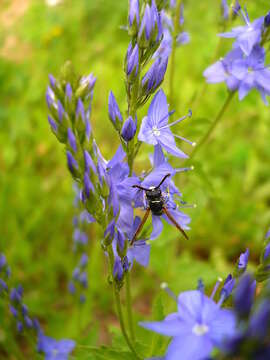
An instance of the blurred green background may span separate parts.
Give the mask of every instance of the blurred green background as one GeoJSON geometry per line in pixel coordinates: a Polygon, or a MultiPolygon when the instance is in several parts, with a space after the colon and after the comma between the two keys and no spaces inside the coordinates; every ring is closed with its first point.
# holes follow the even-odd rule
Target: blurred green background
{"type": "MultiPolygon", "coordinates": [[[[111,343],[112,334],[118,326],[112,307],[112,296],[106,277],[106,264],[99,243],[102,233],[96,225],[89,227],[89,291],[87,304],[74,307],[74,301],[66,289],[75,261],[72,254],[72,234],[73,198],[72,183],[66,167],[63,149],[52,134],[47,122],[45,95],[49,73],[57,75],[62,64],[69,58],[81,74],[93,72],[98,79],[95,87],[92,120],[95,137],[106,158],[110,158],[118,145],[118,140],[108,119],[107,112],[108,92],[113,89],[121,108],[125,108],[123,61],[128,43],[128,34],[120,27],[126,24],[128,0],[64,0],[55,7],[41,0],[1,0],[0,6],[0,251],[5,253],[13,271],[12,281],[22,283],[25,290],[25,301],[40,320],[47,334],[56,338],[67,337],[75,338],[81,344],[95,345],[111,343]]],[[[192,163],[195,167],[194,171],[176,176],[185,201],[197,204],[197,208],[188,210],[192,220],[189,242],[185,242],[174,228],[166,226],[161,236],[153,243],[149,268],[145,269],[135,266],[132,276],[132,291],[137,319],[151,318],[151,306],[161,296],[166,309],[173,308],[172,301],[160,295],[159,282],[166,281],[175,292],[195,288],[199,277],[203,278],[207,287],[211,287],[218,276],[224,277],[231,269],[240,252],[250,247],[252,263],[257,262],[264,234],[270,223],[270,166],[270,123],[269,108],[264,105],[255,90],[241,103],[236,97],[209,142],[201,149],[192,163]]],[[[175,104],[177,115],[184,115],[192,105],[194,116],[178,127],[180,134],[198,143],[226,99],[226,90],[223,84],[207,86],[202,94],[203,81],[202,72],[212,62],[219,39],[216,34],[220,29],[220,2],[216,0],[185,0],[185,26],[191,37],[191,43],[178,49],[175,79],[175,104]]],[[[34,358],[26,339],[15,336],[14,323],[0,302],[0,358],[15,359],[12,348],[20,347],[27,358],[34,358]]],[[[245,1],[251,18],[264,15],[269,9],[269,1],[245,1]]],[[[136,165],[138,171],[148,168],[148,150],[139,153],[136,165]]],[[[224,55],[231,45],[231,40],[222,40],[218,56],[224,55]]],[[[183,162],[174,158],[173,164],[180,168],[183,162]]],[[[168,73],[162,88],[168,91],[168,73]]],[[[192,149],[188,146],[180,144],[188,154],[192,149]]]]}

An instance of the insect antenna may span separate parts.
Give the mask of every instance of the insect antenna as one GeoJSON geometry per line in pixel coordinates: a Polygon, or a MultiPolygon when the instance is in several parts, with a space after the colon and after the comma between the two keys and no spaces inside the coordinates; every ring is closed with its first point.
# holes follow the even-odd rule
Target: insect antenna
{"type": "Polygon", "coordinates": [[[167,174],[166,174],[159,184],[159,185],[154,188],[157,189],[163,184],[163,183],[166,179],[168,177],[172,175],[169,173],[167,174]]]}
{"type": "Polygon", "coordinates": [[[149,191],[149,189],[143,187],[138,185],[132,185],[133,188],[137,188],[144,191],[149,191]]]}

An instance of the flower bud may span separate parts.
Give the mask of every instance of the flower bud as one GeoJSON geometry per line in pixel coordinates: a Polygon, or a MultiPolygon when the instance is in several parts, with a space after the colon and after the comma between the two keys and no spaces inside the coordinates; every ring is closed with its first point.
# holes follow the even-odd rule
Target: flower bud
{"type": "Polygon", "coordinates": [[[115,128],[119,131],[121,127],[121,124],[123,120],[120,110],[112,91],[110,91],[108,104],[109,114],[110,119],[112,122],[115,128]]]}
{"type": "Polygon", "coordinates": [[[265,17],[264,20],[264,27],[266,28],[270,26],[270,10],[265,17]]]}
{"type": "Polygon", "coordinates": [[[77,149],[76,138],[71,128],[68,128],[68,141],[69,145],[75,154],[77,151],[77,149]]]}
{"type": "Polygon", "coordinates": [[[113,270],[113,274],[114,278],[116,278],[119,282],[122,279],[123,275],[123,268],[121,260],[119,256],[116,256],[115,258],[113,270]]]}
{"type": "Polygon", "coordinates": [[[92,99],[92,92],[96,81],[96,77],[91,73],[91,74],[87,76],[83,76],[80,80],[80,84],[77,90],[76,89],[76,94],[75,94],[77,98],[84,98],[86,95],[89,96],[89,92],[90,92],[90,96],[92,99]]]}
{"type": "Polygon", "coordinates": [[[129,9],[128,22],[130,33],[131,35],[135,35],[137,33],[139,25],[140,18],[139,13],[139,0],[129,0],[129,9]]]}
{"type": "Polygon", "coordinates": [[[229,274],[226,279],[220,293],[220,298],[222,302],[223,303],[231,294],[233,290],[235,283],[235,279],[231,276],[233,275],[229,274]]]}
{"type": "Polygon", "coordinates": [[[124,123],[121,131],[121,135],[124,140],[128,142],[129,141],[133,139],[136,133],[137,127],[137,120],[136,123],[130,115],[127,120],[124,123]]]}
{"type": "Polygon", "coordinates": [[[79,166],[77,162],[73,156],[70,151],[68,151],[66,152],[67,158],[67,165],[72,175],[76,177],[78,174],[79,166]]]}
{"type": "Polygon", "coordinates": [[[137,44],[136,44],[133,49],[131,44],[130,44],[127,51],[126,62],[126,73],[129,80],[131,80],[137,76],[139,64],[139,49],[137,44]]]}
{"type": "Polygon", "coordinates": [[[248,264],[249,254],[249,249],[248,249],[243,253],[241,253],[236,267],[234,273],[234,277],[238,277],[242,275],[246,270],[248,264]]]}
{"type": "Polygon", "coordinates": [[[145,75],[142,80],[142,91],[143,95],[148,95],[154,92],[161,84],[164,78],[165,73],[167,68],[168,60],[167,56],[166,58],[157,58],[148,71],[145,75]]]}
{"type": "Polygon", "coordinates": [[[248,317],[252,307],[255,294],[256,286],[256,281],[248,274],[244,274],[246,275],[242,276],[235,290],[234,299],[234,303],[236,311],[240,319],[241,318],[248,317]]]}

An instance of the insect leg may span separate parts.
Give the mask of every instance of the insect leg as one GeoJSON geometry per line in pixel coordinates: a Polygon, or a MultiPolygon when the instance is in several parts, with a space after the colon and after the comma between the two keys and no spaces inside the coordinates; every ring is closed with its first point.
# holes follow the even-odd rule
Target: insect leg
{"type": "Polygon", "coordinates": [[[184,237],[188,240],[188,237],[184,230],[182,228],[173,217],[170,213],[166,207],[163,207],[163,211],[171,222],[175,225],[178,230],[182,233],[184,237]]]}
{"type": "Polygon", "coordinates": [[[131,241],[130,245],[134,245],[133,244],[136,240],[137,237],[144,225],[150,213],[150,208],[147,208],[143,218],[136,231],[131,241]]]}

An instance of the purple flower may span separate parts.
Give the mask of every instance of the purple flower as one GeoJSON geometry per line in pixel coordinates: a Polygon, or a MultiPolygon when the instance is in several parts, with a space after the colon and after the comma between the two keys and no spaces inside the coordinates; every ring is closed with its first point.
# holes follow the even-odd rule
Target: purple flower
{"type": "Polygon", "coordinates": [[[3,279],[0,278],[0,294],[1,296],[1,292],[4,291],[8,291],[8,287],[6,283],[3,279]]]}
{"type": "Polygon", "coordinates": [[[150,68],[144,76],[142,80],[142,86],[147,95],[153,92],[159,87],[163,80],[167,68],[168,62],[168,58],[165,54],[166,50],[165,50],[163,55],[157,58],[150,68]]]}
{"type": "Polygon", "coordinates": [[[72,88],[69,82],[68,84],[67,82],[65,90],[65,94],[67,98],[69,101],[70,102],[72,98],[72,92],[73,94],[72,89],[72,88]]]}
{"type": "Polygon", "coordinates": [[[91,197],[90,196],[90,192],[93,192],[94,194],[95,189],[93,185],[87,172],[85,172],[84,175],[84,192],[87,198],[91,197]]]}
{"type": "Polygon", "coordinates": [[[213,83],[226,82],[228,89],[232,91],[238,89],[240,81],[232,74],[232,68],[233,62],[239,59],[243,59],[243,52],[238,48],[234,49],[226,55],[226,57],[209,66],[204,72],[203,74],[206,79],[207,83],[213,83]]]}
{"type": "Polygon", "coordinates": [[[121,260],[121,258],[120,257],[116,255],[114,262],[113,273],[114,278],[118,279],[120,281],[122,279],[124,270],[123,271],[123,266],[121,260]]]}
{"type": "Polygon", "coordinates": [[[240,318],[247,317],[249,314],[251,310],[253,303],[255,294],[256,286],[256,281],[248,274],[244,274],[241,278],[237,287],[236,288],[234,295],[234,301],[235,309],[237,313],[240,318]]]}
{"type": "Polygon", "coordinates": [[[182,45],[186,44],[190,42],[190,36],[188,32],[183,32],[179,33],[176,39],[176,41],[178,45],[182,45]]]}
{"type": "Polygon", "coordinates": [[[143,35],[148,41],[150,38],[153,26],[153,19],[151,9],[151,8],[148,3],[145,8],[144,14],[142,19],[138,35],[140,39],[143,35]]]}
{"type": "Polygon", "coordinates": [[[248,331],[251,336],[263,339],[266,335],[268,332],[270,328],[270,304],[268,300],[264,300],[256,311],[251,317],[248,331]]]}
{"type": "Polygon", "coordinates": [[[80,260],[80,266],[82,267],[86,267],[88,263],[88,258],[87,254],[83,253],[80,260]]]}
{"type": "Polygon", "coordinates": [[[231,32],[228,32],[220,34],[219,35],[226,38],[236,38],[234,47],[238,47],[242,50],[245,55],[250,55],[251,51],[253,50],[254,46],[259,44],[261,40],[262,31],[264,20],[264,16],[257,19],[252,23],[250,22],[248,14],[245,8],[245,12],[242,10],[240,10],[243,19],[247,26],[242,26],[233,28],[231,32]]]}
{"type": "Polygon", "coordinates": [[[176,6],[176,0],[170,0],[170,6],[171,8],[175,8],[176,6]]]}
{"type": "Polygon", "coordinates": [[[136,133],[137,125],[137,121],[134,121],[132,117],[130,115],[127,120],[124,123],[121,131],[121,135],[124,140],[128,142],[128,141],[132,140],[136,133]]]}
{"type": "Polygon", "coordinates": [[[4,254],[0,254],[0,271],[3,269],[6,264],[6,258],[4,254]]]}
{"type": "Polygon", "coordinates": [[[83,103],[81,99],[79,98],[77,102],[76,113],[76,119],[77,123],[80,117],[84,123],[85,121],[85,111],[83,103]]]}
{"type": "Polygon", "coordinates": [[[220,293],[220,303],[223,303],[231,294],[233,290],[235,283],[235,279],[231,276],[233,275],[229,274],[226,279],[220,293]]]}
{"type": "Polygon", "coordinates": [[[170,127],[174,125],[183,120],[186,116],[168,125],[168,119],[171,114],[168,110],[168,106],[166,97],[163,91],[159,90],[152,101],[148,110],[147,117],[143,118],[141,126],[138,137],[139,140],[147,143],[153,145],[160,145],[169,153],[175,156],[183,158],[187,158],[187,155],[179,149],[177,147],[175,143],[174,137],[180,137],[171,133],[170,127]]]}
{"type": "Polygon", "coordinates": [[[112,91],[110,91],[109,98],[108,106],[109,110],[109,116],[114,125],[118,122],[120,122],[120,124],[123,120],[119,107],[112,91]]]}
{"type": "Polygon", "coordinates": [[[139,19],[140,21],[139,12],[139,0],[129,0],[129,13],[128,18],[129,26],[132,27],[134,22],[136,25],[136,29],[139,25],[139,19]]]}
{"type": "Polygon", "coordinates": [[[71,353],[75,346],[75,342],[72,340],[65,339],[58,341],[52,338],[45,336],[41,331],[39,334],[37,348],[38,352],[43,352],[45,355],[45,360],[63,360],[68,359],[68,355],[71,353]]]}
{"type": "Polygon", "coordinates": [[[166,60],[167,63],[167,61],[169,56],[170,56],[172,48],[172,36],[170,31],[168,28],[164,27],[163,30],[163,37],[159,47],[153,56],[153,58],[158,58],[160,57],[166,60]]]}
{"type": "Polygon", "coordinates": [[[183,359],[184,360],[198,360],[206,358],[209,356],[213,348],[221,346],[225,337],[235,332],[235,319],[234,315],[231,311],[222,309],[211,299],[204,295],[201,291],[196,290],[194,291],[187,291],[180,294],[178,298],[178,312],[169,315],[163,321],[155,322],[143,322],[139,324],[148,329],[167,336],[172,336],[173,338],[169,345],[165,358],[169,360],[183,359]]]}
{"type": "Polygon", "coordinates": [[[269,257],[270,253],[270,243],[268,243],[265,247],[263,257],[263,261],[267,261],[269,257]]]}
{"type": "Polygon", "coordinates": [[[50,125],[52,130],[56,133],[57,133],[58,127],[57,123],[55,122],[53,118],[49,115],[48,116],[48,121],[50,125]]]}
{"type": "Polygon", "coordinates": [[[227,1],[228,0],[221,0],[221,4],[222,14],[224,19],[227,20],[229,19],[229,7],[227,1]]]}
{"type": "Polygon", "coordinates": [[[137,76],[139,64],[139,50],[137,42],[133,49],[131,43],[130,45],[127,52],[127,67],[126,71],[128,77],[129,76],[133,73],[137,76]]]}
{"type": "Polygon", "coordinates": [[[231,71],[233,76],[239,81],[239,100],[241,100],[249,93],[252,88],[256,88],[260,93],[263,100],[265,104],[267,104],[266,95],[270,95],[270,70],[264,66],[265,58],[265,49],[259,46],[255,46],[251,52],[250,55],[244,58],[235,60],[232,64],[232,67],[231,71]]]}
{"type": "MultiPolygon", "coordinates": [[[[147,267],[149,263],[150,251],[151,245],[147,244],[145,240],[138,240],[134,242],[132,246],[128,248],[127,253],[128,262],[132,265],[134,260],[142,266],[147,267]]],[[[137,216],[136,216],[132,225],[129,232],[128,231],[127,235],[130,242],[141,221],[141,219],[137,216]]]]}
{"type": "Polygon", "coordinates": [[[76,138],[72,130],[73,129],[68,128],[68,141],[70,146],[75,153],[77,152],[77,149],[76,138]]]}
{"type": "Polygon", "coordinates": [[[79,168],[78,164],[77,162],[73,156],[70,151],[68,151],[66,152],[67,158],[67,164],[70,171],[74,176],[76,172],[76,170],[80,169],[79,168]]]}
{"type": "Polygon", "coordinates": [[[88,174],[90,172],[90,168],[95,174],[97,173],[97,169],[95,164],[90,154],[87,150],[84,150],[84,160],[85,166],[85,170],[88,174]]]}
{"type": "Polygon", "coordinates": [[[270,10],[265,17],[264,20],[264,27],[267,27],[265,28],[269,27],[270,23],[270,10]]]}
{"type": "Polygon", "coordinates": [[[245,272],[246,269],[248,264],[249,254],[249,249],[245,249],[247,250],[243,253],[241,253],[238,261],[238,270],[242,271],[241,272],[241,273],[245,272]]]}
{"type": "Polygon", "coordinates": [[[56,81],[53,75],[51,74],[49,74],[49,79],[50,85],[53,89],[55,87],[56,81]]]}

